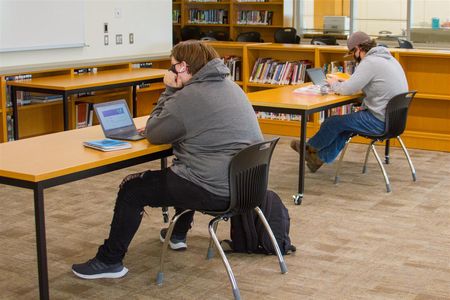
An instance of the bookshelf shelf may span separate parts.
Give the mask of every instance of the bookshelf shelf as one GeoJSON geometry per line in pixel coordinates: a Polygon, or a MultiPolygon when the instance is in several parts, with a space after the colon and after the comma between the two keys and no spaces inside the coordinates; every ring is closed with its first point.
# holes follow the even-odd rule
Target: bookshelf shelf
{"type": "MultiPolygon", "coordinates": [[[[174,24],[173,29],[176,36],[177,40],[181,40],[181,28],[185,26],[196,26],[200,27],[202,32],[206,34],[210,31],[221,31],[232,40],[236,40],[237,36],[242,32],[251,31],[260,31],[263,41],[270,42],[274,41],[274,34],[277,29],[284,27],[289,27],[293,24],[285,24],[284,17],[284,1],[275,1],[261,2],[253,1],[249,2],[227,1],[220,2],[206,1],[207,2],[183,0],[173,2],[174,17],[177,13],[181,14],[181,21],[174,24]],[[208,10],[225,10],[225,15],[224,20],[227,24],[190,23],[189,18],[192,10],[207,11],[208,10]],[[239,13],[243,11],[254,12],[252,16],[249,15],[245,18],[252,18],[260,12],[267,11],[267,15],[272,25],[244,24],[238,24],[239,13]]],[[[209,11],[205,16],[210,16],[209,11]]]]}
{"type": "MultiPolygon", "coordinates": [[[[19,105],[18,107],[18,111],[32,110],[37,109],[41,109],[46,107],[55,106],[62,106],[62,101],[60,100],[61,101],[56,101],[44,103],[34,103],[26,105],[19,105]]],[[[8,110],[12,112],[12,108],[8,108],[10,109],[8,110]]]]}

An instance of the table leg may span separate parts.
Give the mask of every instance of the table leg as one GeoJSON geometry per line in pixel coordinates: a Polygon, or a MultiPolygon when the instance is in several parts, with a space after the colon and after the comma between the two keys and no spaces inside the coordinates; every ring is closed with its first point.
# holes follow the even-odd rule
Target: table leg
{"type": "Polygon", "coordinates": [[[390,149],[390,139],[388,139],[386,140],[385,149],[385,163],[388,164],[389,164],[389,159],[390,159],[389,155],[390,149]]]}
{"type": "MultiPolygon", "coordinates": [[[[162,211],[163,219],[164,223],[168,223],[169,221],[169,216],[168,207],[162,207],[162,211]]],[[[167,168],[167,158],[165,157],[163,158],[161,158],[161,170],[167,168]]]]}
{"type": "Polygon", "coordinates": [[[17,95],[16,86],[11,86],[11,95],[12,109],[13,124],[14,136],[14,140],[18,140],[19,139],[19,135],[18,122],[19,124],[18,118],[18,114],[17,95]]]}
{"type": "Polygon", "coordinates": [[[63,96],[63,111],[64,131],[69,130],[68,117],[68,95],[65,91],[62,96],[63,96]]]}
{"type": "Polygon", "coordinates": [[[47,264],[46,234],[45,229],[44,197],[43,187],[37,185],[34,189],[34,203],[35,217],[36,235],[37,257],[38,268],[39,288],[40,299],[49,299],[48,269],[47,264]]]}
{"type": "Polygon", "coordinates": [[[132,96],[133,100],[132,98],[133,112],[133,117],[137,117],[137,96],[136,85],[133,85],[132,88],[132,96]]]}
{"type": "Polygon", "coordinates": [[[294,198],[294,202],[296,205],[300,205],[302,201],[304,192],[304,188],[305,166],[305,159],[306,141],[306,137],[307,117],[306,112],[303,112],[301,115],[300,141],[299,166],[298,191],[298,194],[293,196],[294,198]]]}

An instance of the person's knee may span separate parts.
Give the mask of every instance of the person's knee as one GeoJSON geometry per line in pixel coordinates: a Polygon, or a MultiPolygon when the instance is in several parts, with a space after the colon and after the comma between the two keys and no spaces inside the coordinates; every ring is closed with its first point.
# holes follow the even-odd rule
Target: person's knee
{"type": "Polygon", "coordinates": [[[129,179],[125,178],[120,185],[120,188],[118,194],[117,201],[116,199],[117,204],[126,204],[134,206],[144,206],[140,203],[142,202],[139,195],[141,194],[141,188],[139,183],[140,179],[141,178],[135,178],[129,179]]]}

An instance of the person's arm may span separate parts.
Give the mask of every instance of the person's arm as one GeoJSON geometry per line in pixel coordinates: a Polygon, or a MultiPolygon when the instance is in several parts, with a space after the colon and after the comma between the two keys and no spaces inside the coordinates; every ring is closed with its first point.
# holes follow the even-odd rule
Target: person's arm
{"type": "Polygon", "coordinates": [[[373,78],[373,72],[371,72],[371,63],[362,61],[350,78],[346,81],[330,80],[329,83],[332,89],[337,93],[343,95],[350,95],[355,93],[363,89],[373,78]]]}
{"type": "Polygon", "coordinates": [[[159,99],[146,124],[145,135],[151,144],[166,144],[173,143],[185,136],[186,130],[183,123],[177,114],[178,110],[176,105],[176,101],[181,101],[179,100],[169,86],[159,99]]]}
{"type": "Polygon", "coordinates": [[[183,88],[180,80],[179,82],[176,75],[171,72],[167,72],[164,78],[164,82],[166,86],[166,90],[161,95],[157,102],[157,104],[151,113],[145,128],[145,135],[151,144],[159,144],[174,143],[185,135],[186,131],[183,123],[177,115],[178,111],[176,103],[178,101],[182,101],[183,100],[176,97],[180,95],[177,92],[183,88]]]}

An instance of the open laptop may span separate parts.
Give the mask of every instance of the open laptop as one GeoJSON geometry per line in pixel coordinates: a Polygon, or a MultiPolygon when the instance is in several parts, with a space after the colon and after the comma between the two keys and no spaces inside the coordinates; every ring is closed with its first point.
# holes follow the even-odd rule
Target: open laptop
{"type": "Polygon", "coordinates": [[[307,74],[313,83],[314,85],[323,86],[329,86],[327,81],[326,80],[326,76],[322,68],[308,68],[310,69],[306,69],[307,74]]]}
{"type": "Polygon", "coordinates": [[[114,101],[94,104],[94,109],[97,117],[100,123],[104,133],[107,138],[126,140],[131,140],[133,141],[142,139],[145,137],[138,133],[128,108],[126,101],[123,99],[114,101]]]}

